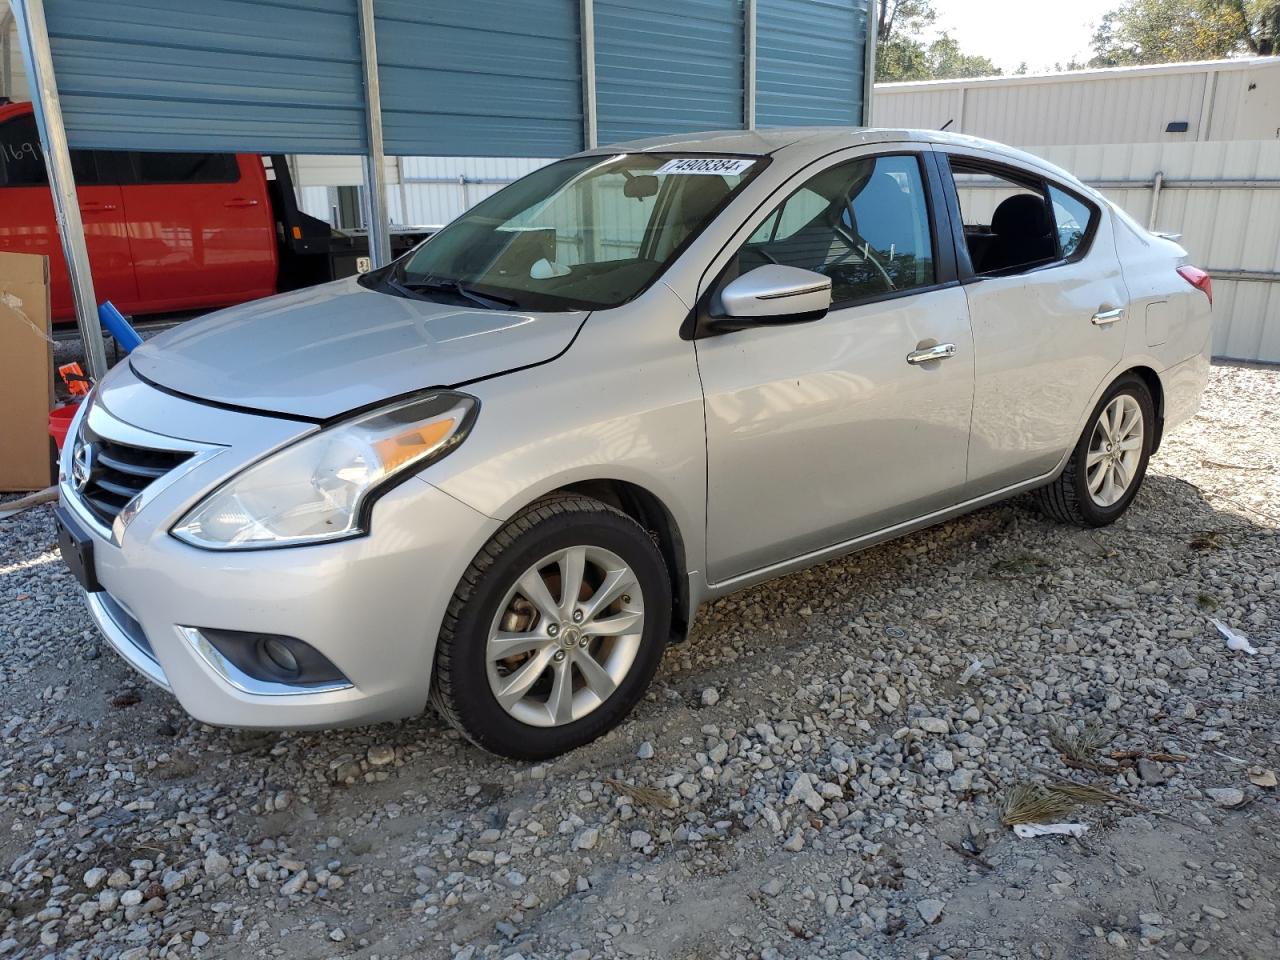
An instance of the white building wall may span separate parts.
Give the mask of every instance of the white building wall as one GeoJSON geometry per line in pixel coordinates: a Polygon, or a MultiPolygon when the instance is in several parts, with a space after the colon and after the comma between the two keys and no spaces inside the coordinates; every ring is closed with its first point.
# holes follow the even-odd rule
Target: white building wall
{"type": "MultiPolygon", "coordinates": [[[[411,226],[442,226],[481,200],[517,179],[551,161],[546,159],[461,157],[406,157],[388,159],[388,209],[392,224],[411,226]]],[[[301,208],[307,213],[335,225],[332,208],[335,201],[331,188],[339,186],[362,186],[363,180],[360,158],[350,157],[297,156],[290,159],[301,208]]]]}
{"type": "Polygon", "coordinates": [[[1280,131],[1280,57],[1102,70],[1033,76],[876,85],[872,106],[873,124],[880,126],[938,129],[951,120],[948,129],[1015,145],[1097,144],[1147,142],[1179,143],[1201,140],[1274,139],[1280,131]],[[1187,122],[1187,132],[1171,133],[1165,129],[1169,123],[1187,122]]]}

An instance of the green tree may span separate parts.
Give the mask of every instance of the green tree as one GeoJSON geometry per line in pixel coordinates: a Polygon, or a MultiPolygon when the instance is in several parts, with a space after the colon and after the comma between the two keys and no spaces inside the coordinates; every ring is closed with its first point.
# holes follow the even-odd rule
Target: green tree
{"type": "Polygon", "coordinates": [[[875,0],[878,32],[876,79],[881,82],[963,78],[1001,74],[999,70],[989,58],[963,53],[957,41],[944,32],[931,39],[926,39],[936,21],[937,16],[931,0],[875,0]]]}
{"type": "Polygon", "coordinates": [[[1094,55],[1090,66],[1114,66],[1215,59],[1238,55],[1266,56],[1276,52],[1280,43],[1280,0],[1127,0],[1121,6],[1105,15],[1093,38],[1094,55]]]}

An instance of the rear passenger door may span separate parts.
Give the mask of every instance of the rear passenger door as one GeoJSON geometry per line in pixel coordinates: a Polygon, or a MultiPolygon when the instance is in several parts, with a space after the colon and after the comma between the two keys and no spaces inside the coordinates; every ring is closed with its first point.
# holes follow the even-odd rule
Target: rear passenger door
{"type": "Polygon", "coordinates": [[[1128,296],[1113,242],[1100,208],[1091,200],[1029,168],[990,161],[985,155],[959,148],[944,148],[953,217],[965,228],[957,244],[958,264],[971,315],[975,350],[975,385],[967,496],[979,496],[1049,473],[1078,439],[1079,423],[1097,389],[1124,354],[1128,296]]]}
{"type": "Polygon", "coordinates": [[[123,200],[141,300],[149,311],[178,310],[234,303],[273,293],[276,269],[275,230],[259,158],[228,154],[136,152],[127,155],[129,174],[123,187],[123,200]]]}

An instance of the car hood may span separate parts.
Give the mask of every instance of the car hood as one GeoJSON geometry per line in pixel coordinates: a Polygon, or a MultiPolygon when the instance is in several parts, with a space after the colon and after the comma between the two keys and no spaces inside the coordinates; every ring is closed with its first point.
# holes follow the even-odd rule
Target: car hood
{"type": "Polygon", "coordinates": [[[364,288],[353,278],[280,295],[228,309],[185,323],[146,342],[131,353],[129,362],[137,375],[163,388],[200,399],[257,410],[321,420],[389,398],[436,386],[454,386],[553,359],[570,345],[587,314],[583,311],[534,313],[473,308],[391,295],[364,288]]]}

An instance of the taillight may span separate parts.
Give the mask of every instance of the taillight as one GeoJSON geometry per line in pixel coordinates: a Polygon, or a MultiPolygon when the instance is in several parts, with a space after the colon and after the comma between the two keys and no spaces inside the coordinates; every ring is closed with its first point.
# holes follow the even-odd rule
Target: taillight
{"type": "Polygon", "coordinates": [[[1212,284],[1212,279],[1209,273],[1197,267],[1189,265],[1177,267],[1177,272],[1190,284],[1205,294],[1211,306],[1213,301],[1212,284]]]}

